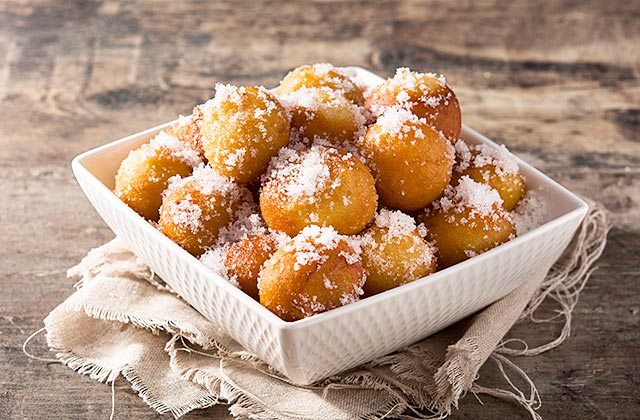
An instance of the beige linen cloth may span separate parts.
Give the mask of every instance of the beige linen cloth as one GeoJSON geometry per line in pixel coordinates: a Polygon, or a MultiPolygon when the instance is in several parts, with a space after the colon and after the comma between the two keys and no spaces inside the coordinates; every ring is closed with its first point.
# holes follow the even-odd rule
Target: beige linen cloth
{"type": "Polygon", "coordinates": [[[79,265],[69,270],[69,275],[80,279],[75,292],[44,319],[48,344],[58,360],[77,372],[102,382],[113,383],[121,374],[146,403],[160,413],[168,412],[178,417],[190,411],[221,403],[229,404],[230,414],[243,418],[324,419],[367,419],[403,416],[440,419],[451,413],[464,393],[487,394],[520,404],[536,418],[540,400],[534,385],[509,357],[519,355],[536,355],[557,346],[569,335],[572,309],[605,244],[607,229],[605,214],[598,205],[593,206],[565,254],[548,273],[540,272],[508,295],[470,318],[407,348],[307,387],[296,386],[241,347],[177,296],[117,239],[91,251],[79,265]],[[528,349],[522,340],[502,339],[515,322],[532,320],[535,311],[544,300],[555,302],[564,325],[559,336],[544,346],[528,349]],[[506,389],[498,389],[499,384],[477,385],[479,369],[491,357],[504,376],[506,389]],[[528,389],[525,393],[516,387],[510,376],[518,375],[528,389]],[[509,347],[515,340],[519,349],[509,347]]]}

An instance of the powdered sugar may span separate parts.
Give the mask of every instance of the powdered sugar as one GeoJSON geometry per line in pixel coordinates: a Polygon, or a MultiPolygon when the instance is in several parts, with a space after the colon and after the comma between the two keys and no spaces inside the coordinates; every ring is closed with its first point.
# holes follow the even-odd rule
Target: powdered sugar
{"type": "Polygon", "coordinates": [[[311,66],[312,71],[317,75],[327,80],[333,88],[344,94],[348,93],[358,88],[357,84],[340,68],[328,63],[317,63],[311,66]]]}
{"type": "Polygon", "coordinates": [[[468,145],[461,139],[455,143],[455,148],[457,164],[454,170],[458,172],[462,172],[471,167],[478,168],[490,165],[494,166],[496,172],[499,176],[515,174],[519,172],[518,162],[515,158],[503,144],[497,148],[485,144],[475,145],[468,145]]]}
{"type": "Polygon", "coordinates": [[[424,133],[420,127],[422,125],[426,125],[427,123],[426,119],[420,118],[406,108],[399,106],[394,106],[386,109],[384,113],[379,117],[376,124],[380,126],[383,134],[395,136],[401,139],[405,138],[405,134],[412,133],[414,138],[424,138],[424,133]]]}
{"type": "Polygon", "coordinates": [[[202,209],[195,203],[191,201],[189,197],[186,197],[185,199],[175,203],[173,208],[170,212],[172,222],[176,225],[195,233],[202,228],[202,209]]]}
{"type": "Polygon", "coordinates": [[[242,105],[242,94],[246,88],[229,84],[217,83],[215,86],[215,96],[204,104],[205,115],[210,115],[211,113],[210,109],[221,105],[228,101],[238,106],[242,105]]]}
{"type": "MultiPolygon", "coordinates": [[[[327,251],[337,249],[339,242],[346,242],[346,237],[340,234],[332,227],[322,227],[315,225],[311,225],[306,227],[282,248],[286,252],[293,252],[295,256],[294,270],[299,270],[303,267],[314,263],[321,264],[327,261],[328,257],[327,251]]],[[[359,260],[359,256],[355,250],[352,253],[345,252],[343,256],[349,264],[353,264],[359,260]]]]}
{"type": "MultiPolygon", "coordinates": [[[[398,68],[393,78],[387,80],[376,88],[382,96],[394,98],[397,106],[409,109],[417,102],[429,107],[437,107],[443,102],[447,103],[451,96],[451,92],[442,91],[442,89],[447,87],[444,76],[433,73],[420,73],[412,71],[408,68],[398,68]],[[434,85],[428,82],[429,79],[433,80],[434,85]]],[[[374,117],[382,115],[388,107],[389,103],[383,100],[382,103],[373,102],[369,104],[370,110],[374,117]]]]}
{"type": "Polygon", "coordinates": [[[339,301],[342,306],[352,303],[358,300],[358,296],[353,294],[343,293],[340,297],[339,301]]]}
{"type": "MultiPolygon", "coordinates": [[[[215,88],[215,96],[203,104],[198,106],[205,122],[226,123],[230,126],[236,125],[241,126],[250,120],[264,136],[268,135],[264,122],[270,114],[278,110],[278,105],[273,96],[267,89],[261,86],[256,87],[240,86],[218,83],[215,88]],[[227,121],[216,121],[218,110],[224,110],[223,112],[227,121]],[[251,98],[258,99],[257,104],[250,102],[251,98]]],[[[249,140],[256,141],[256,139],[250,139],[249,140]]]]}
{"type": "Polygon", "coordinates": [[[184,115],[179,115],[178,118],[177,126],[182,127],[184,127],[192,123],[193,119],[193,117],[192,115],[182,116],[184,115]]]}
{"type": "Polygon", "coordinates": [[[519,201],[512,213],[513,220],[516,230],[516,234],[519,236],[530,231],[539,226],[543,223],[545,215],[547,211],[547,205],[540,192],[534,190],[530,190],[525,193],[523,198],[519,201]]]}
{"type": "MultiPolygon", "coordinates": [[[[340,235],[333,227],[307,226],[296,236],[292,238],[283,233],[270,231],[247,190],[202,163],[202,158],[187,143],[161,131],[148,145],[168,150],[195,168],[191,177],[174,176],[170,179],[168,193],[191,181],[204,196],[217,192],[235,200],[232,222],[219,230],[216,243],[199,258],[203,264],[237,286],[238,282],[224,263],[230,244],[258,235],[272,235],[278,248],[294,254],[294,270],[325,263],[336,254],[349,265],[360,264],[363,250],[368,246],[384,247],[393,244],[403,244],[395,249],[408,250],[397,264],[409,274],[421,266],[434,264],[434,249],[426,240],[427,228],[403,212],[380,208],[370,228],[359,236],[340,235]]],[[[350,159],[358,149],[356,141],[349,140],[339,146],[319,136],[301,139],[301,131],[290,135],[295,141],[279,151],[262,178],[263,188],[272,183],[291,200],[315,201],[339,187],[335,175],[337,171],[332,159],[350,159]],[[354,152],[344,154],[342,149],[354,152]]],[[[431,135],[429,117],[421,118],[413,112],[424,112],[424,108],[413,105],[439,108],[451,98],[445,80],[441,75],[416,73],[401,67],[392,79],[388,80],[385,89],[394,104],[373,105],[377,118],[378,136],[389,135],[391,140],[408,139],[413,142],[431,135]]],[[[279,100],[290,116],[293,109],[296,123],[301,111],[311,119],[327,107],[342,107],[352,110],[355,123],[360,129],[354,139],[364,134],[366,120],[362,108],[350,101],[361,102],[345,94],[355,86],[353,80],[327,62],[309,66],[314,74],[323,77],[331,87],[304,87],[278,95],[279,100]]],[[[462,212],[470,219],[473,215],[503,217],[502,199],[496,190],[463,176],[455,187],[449,185],[443,195],[432,205],[432,210],[462,212]]],[[[270,93],[263,88],[257,90],[266,105],[247,109],[246,88],[217,83],[215,97],[199,107],[201,119],[209,123],[215,118],[216,107],[225,106],[224,111],[238,107],[230,119],[218,118],[218,122],[264,120],[275,105],[281,113],[281,108],[270,93]]],[[[518,173],[517,161],[504,146],[495,148],[486,145],[470,146],[461,140],[452,145],[447,142],[452,159],[457,158],[456,171],[461,172],[470,167],[495,166],[497,174],[518,173]]],[[[363,291],[357,284],[353,294],[345,290],[340,278],[328,272],[320,280],[325,289],[333,294],[331,304],[310,294],[301,296],[292,302],[311,314],[330,309],[338,299],[341,305],[353,303],[363,291]]],[[[545,204],[536,193],[528,192],[512,213],[518,236],[543,222],[545,204]]],[[[172,222],[195,234],[203,227],[203,210],[187,196],[173,204],[172,222]]],[[[249,141],[245,147],[237,148],[212,162],[234,168],[254,153],[249,141]]],[[[194,116],[179,117],[178,126],[186,127],[196,122],[195,110],[194,116]]],[[[341,195],[338,202],[346,208],[351,204],[349,195],[341,195]]],[[[250,124],[258,129],[257,139],[266,128],[258,122],[250,124]]],[[[319,214],[310,214],[309,218],[320,223],[319,214]]],[[[464,252],[469,257],[476,255],[471,249],[464,252]]],[[[379,258],[384,258],[384,252],[379,252],[379,258]]]]}
{"type": "Polygon", "coordinates": [[[336,284],[325,275],[323,275],[323,283],[326,289],[330,290],[334,289],[338,287],[337,284],[336,284]]]}
{"type": "Polygon", "coordinates": [[[336,71],[336,69],[332,64],[328,63],[317,63],[310,66],[316,74],[321,75],[325,75],[330,72],[332,71],[336,71]]]}
{"type": "Polygon", "coordinates": [[[217,172],[207,165],[201,165],[195,168],[191,176],[183,178],[176,176],[170,178],[168,187],[165,195],[181,187],[189,182],[194,182],[195,187],[204,195],[211,195],[214,191],[233,198],[238,198],[242,193],[237,184],[217,172]]]}
{"type": "Polygon", "coordinates": [[[317,88],[300,87],[298,90],[278,95],[278,99],[285,109],[289,110],[293,107],[298,106],[311,111],[315,111],[323,105],[324,101],[322,93],[325,92],[328,94],[329,90],[321,90],[317,88]]]}
{"type": "Polygon", "coordinates": [[[251,236],[263,235],[269,233],[263,220],[257,212],[257,207],[249,197],[241,203],[239,210],[236,213],[236,219],[225,227],[221,228],[218,237],[218,244],[231,243],[246,239],[251,236]]]}
{"type": "Polygon", "coordinates": [[[360,261],[360,254],[354,250],[354,252],[352,252],[340,251],[338,255],[344,258],[348,264],[352,265],[355,264],[360,261]]]}
{"type": "Polygon", "coordinates": [[[464,254],[469,258],[470,258],[474,257],[478,255],[478,252],[475,251],[470,249],[466,249],[468,250],[464,250],[464,254]]]}
{"type": "Polygon", "coordinates": [[[481,167],[487,165],[491,165],[495,166],[497,175],[510,174],[517,174],[519,169],[515,158],[503,144],[498,148],[490,147],[492,146],[482,144],[475,147],[479,152],[474,159],[474,165],[477,167],[481,167]]]}
{"type": "Polygon", "coordinates": [[[155,151],[159,149],[165,150],[173,156],[183,161],[190,166],[195,167],[203,163],[202,159],[198,152],[192,148],[190,146],[187,142],[181,141],[177,138],[168,134],[164,131],[160,131],[148,144],[149,151],[155,151]]]}
{"type": "Polygon", "coordinates": [[[375,261],[375,266],[384,267],[386,272],[396,270],[393,266],[394,264],[389,258],[385,251],[388,246],[402,246],[405,255],[404,268],[406,277],[412,277],[419,270],[432,265],[434,257],[434,250],[431,244],[424,240],[427,234],[427,229],[423,224],[417,225],[412,217],[400,211],[393,211],[382,208],[374,220],[374,225],[362,235],[360,241],[362,250],[369,259],[375,261]]]}
{"type": "Polygon", "coordinates": [[[342,154],[336,150],[319,144],[314,144],[308,149],[302,149],[294,145],[280,150],[279,154],[271,161],[269,168],[263,179],[267,188],[271,183],[276,183],[289,198],[303,200],[312,201],[320,194],[334,189],[338,186],[331,182],[331,173],[327,159],[342,159],[349,162],[352,156],[348,153],[342,154]]]}
{"type": "Polygon", "coordinates": [[[342,116],[346,112],[350,113],[352,125],[347,133],[348,120],[339,122],[346,127],[342,135],[351,135],[352,130],[354,139],[363,134],[366,121],[363,108],[349,101],[341,92],[325,87],[300,87],[296,91],[281,93],[277,96],[280,102],[290,115],[297,114],[302,114],[305,118],[297,120],[298,126],[292,128],[292,135],[301,139],[299,140],[315,140],[312,138],[307,138],[302,134],[307,126],[318,118],[322,119],[337,112],[342,116]]]}
{"type": "Polygon", "coordinates": [[[457,163],[454,169],[455,171],[462,172],[470,167],[473,156],[469,145],[461,139],[459,139],[454,146],[457,163]]]}
{"type": "Polygon", "coordinates": [[[409,101],[410,100],[410,96],[409,95],[406,91],[402,90],[396,96],[396,101],[399,103],[405,103],[409,101]]]}
{"type": "Polygon", "coordinates": [[[327,87],[343,95],[356,94],[356,91],[361,90],[358,86],[343,69],[335,67],[331,64],[327,63],[318,63],[310,66],[301,66],[292,71],[283,81],[284,90],[289,90],[291,83],[296,90],[302,87],[327,87]],[[308,75],[310,74],[316,76],[309,78],[308,75]]]}
{"type": "Polygon", "coordinates": [[[374,220],[375,226],[386,229],[386,231],[390,238],[398,237],[411,234],[417,231],[417,227],[415,221],[412,217],[398,210],[394,211],[382,208],[376,216],[374,220]]]}
{"type": "Polygon", "coordinates": [[[225,262],[228,249],[228,244],[214,247],[200,256],[200,262],[217,274],[226,279],[236,287],[240,287],[238,280],[234,276],[230,274],[225,262]]]}
{"type": "Polygon", "coordinates": [[[241,162],[242,162],[245,157],[247,150],[246,148],[238,148],[235,152],[228,154],[224,160],[224,163],[228,169],[232,169],[233,168],[241,162]]]}
{"type": "Polygon", "coordinates": [[[433,204],[432,208],[446,213],[452,211],[456,213],[460,213],[468,211],[470,217],[478,216],[496,219],[503,213],[508,216],[504,211],[502,207],[503,201],[498,192],[494,189],[485,184],[479,183],[465,175],[460,178],[458,185],[454,187],[448,186],[443,196],[433,204]]]}
{"type": "Polygon", "coordinates": [[[237,226],[245,222],[245,215],[255,210],[250,192],[245,188],[239,186],[216,172],[208,166],[202,165],[195,169],[191,176],[183,178],[176,176],[170,178],[168,187],[163,194],[163,213],[167,215],[175,225],[196,235],[197,240],[199,234],[204,233],[205,223],[212,218],[211,210],[207,206],[206,202],[215,202],[224,205],[227,213],[233,220],[230,226],[224,227],[219,231],[217,244],[231,236],[230,229],[238,230],[237,226]],[[202,197],[194,197],[198,192],[202,197]]]}
{"type": "Polygon", "coordinates": [[[421,73],[413,71],[409,68],[405,67],[396,68],[396,73],[392,79],[390,79],[391,85],[395,85],[407,89],[419,89],[423,92],[427,90],[427,86],[422,83],[421,79],[425,77],[435,78],[440,86],[446,86],[446,80],[444,75],[430,72],[428,73],[421,73]]]}
{"type": "Polygon", "coordinates": [[[501,206],[503,202],[498,192],[494,189],[484,184],[478,183],[466,176],[462,176],[455,190],[454,200],[476,210],[482,214],[488,215],[494,211],[495,206],[501,206]]]}

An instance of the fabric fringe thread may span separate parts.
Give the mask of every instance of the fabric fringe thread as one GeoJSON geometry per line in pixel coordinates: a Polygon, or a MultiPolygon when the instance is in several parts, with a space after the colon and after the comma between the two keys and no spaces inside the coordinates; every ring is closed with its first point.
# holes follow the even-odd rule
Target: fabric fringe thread
{"type": "Polygon", "coordinates": [[[606,245],[606,239],[609,229],[607,224],[605,211],[598,203],[585,199],[589,204],[590,210],[585,219],[581,228],[573,240],[573,244],[568,247],[569,253],[561,258],[551,269],[549,274],[520,317],[520,321],[528,318],[535,323],[547,323],[552,322],[559,318],[564,318],[560,334],[553,340],[533,348],[529,348],[525,341],[520,339],[513,339],[510,341],[522,343],[524,349],[515,349],[507,346],[508,342],[504,342],[496,349],[497,353],[513,356],[533,356],[543,353],[560,345],[570,335],[573,310],[578,301],[579,296],[591,275],[597,268],[594,264],[602,254],[606,245]],[[560,306],[555,316],[544,319],[535,318],[535,312],[548,297],[560,306]]]}
{"type": "MultiPolygon", "coordinates": [[[[604,250],[608,228],[604,210],[596,203],[590,201],[590,211],[574,240],[576,245],[554,265],[520,317],[519,323],[527,319],[536,323],[551,322],[562,316],[565,320],[559,336],[545,344],[530,349],[523,339],[503,340],[490,356],[511,389],[482,386],[476,382],[477,376],[470,377],[460,367],[476,356],[477,344],[471,339],[448,347],[444,364],[438,366],[438,358],[428,352],[423,352],[412,346],[398,353],[383,357],[360,368],[337,376],[309,388],[322,390],[323,395],[346,388],[383,390],[389,393],[391,401],[382,408],[361,418],[365,420],[392,417],[436,419],[448,416],[466,392],[487,395],[515,403],[526,409],[534,420],[542,418],[535,410],[540,407],[540,397],[534,383],[525,372],[508,358],[514,356],[535,356],[558,346],[569,336],[573,310],[578,300],[578,295],[595,269],[593,265],[604,250]],[[536,319],[535,312],[548,297],[560,306],[556,316],[545,319],[536,319]],[[506,372],[506,368],[513,370],[529,387],[528,396],[516,386],[506,372]],[[425,371],[415,371],[415,365],[396,363],[398,354],[419,360],[425,371]],[[452,385],[451,393],[442,399],[434,399],[434,389],[444,385],[452,385]],[[415,374],[414,381],[405,383],[397,379],[397,374],[404,375],[415,374]],[[522,344],[524,349],[515,349],[507,345],[514,342],[522,344]]],[[[88,315],[98,319],[130,323],[153,333],[168,332],[172,337],[164,348],[170,356],[171,368],[186,378],[218,394],[173,410],[151,394],[132,366],[124,366],[120,369],[107,369],[62,348],[55,338],[47,335],[48,344],[59,360],[74,370],[102,382],[112,382],[121,373],[145,402],[159,413],[171,412],[177,418],[194,409],[212,406],[223,400],[229,404],[231,415],[261,419],[285,416],[296,417],[296,413],[284,413],[276,407],[271,407],[257,396],[249,393],[236,384],[225,372],[225,363],[242,361],[251,363],[257,368],[264,369],[263,362],[244,351],[229,352],[221,343],[209,342],[193,326],[140,318],[98,308],[82,306],[82,310],[88,315]],[[189,347],[183,340],[208,348],[201,353],[219,360],[219,377],[214,377],[196,369],[186,369],[177,362],[175,355],[178,351],[198,351],[189,347]],[[179,341],[185,346],[177,347],[179,341]]],[[[98,274],[94,264],[100,264],[98,255],[92,251],[81,264],[70,271],[70,275],[98,274]]],[[[154,274],[141,268],[138,273],[143,278],[148,278],[154,274]]],[[[290,383],[286,378],[276,372],[270,374],[285,382],[290,383]]],[[[81,288],[85,278],[77,284],[81,288]]]]}
{"type": "Polygon", "coordinates": [[[142,381],[134,368],[130,366],[126,366],[122,371],[122,375],[129,381],[133,390],[138,393],[138,394],[144,402],[159,413],[162,414],[170,411],[174,418],[178,418],[196,409],[203,409],[217,404],[220,402],[218,398],[212,395],[192,402],[191,404],[181,406],[181,407],[173,409],[169,407],[161,400],[152,394],[143,381],[142,381]]]}
{"type": "Polygon", "coordinates": [[[534,420],[538,420],[542,418],[536,411],[541,405],[541,399],[535,384],[528,375],[506,356],[535,356],[560,346],[569,336],[571,331],[572,313],[578,301],[578,297],[592,274],[597,268],[594,264],[602,254],[606,246],[606,238],[610,228],[607,222],[606,212],[600,204],[585,198],[589,205],[589,211],[567,252],[552,267],[549,273],[519,318],[519,322],[526,320],[536,323],[550,323],[561,317],[564,318],[560,335],[547,343],[530,348],[525,340],[517,338],[505,339],[492,353],[491,358],[497,365],[503,377],[513,390],[485,387],[474,382],[468,390],[476,394],[484,394],[515,403],[526,409],[534,420]],[[535,312],[549,298],[560,306],[555,316],[543,319],[535,318],[535,312]],[[528,399],[524,394],[512,381],[504,369],[504,364],[513,369],[530,388],[530,395],[528,399]],[[522,349],[511,348],[507,344],[514,342],[524,345],[522,349]]]}

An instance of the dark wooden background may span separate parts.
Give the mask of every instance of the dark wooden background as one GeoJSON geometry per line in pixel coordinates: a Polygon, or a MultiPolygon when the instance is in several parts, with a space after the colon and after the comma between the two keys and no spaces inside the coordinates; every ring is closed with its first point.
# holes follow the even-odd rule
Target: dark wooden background
{"type": "MultiPolygon", "coordinates": [[[[516,360],[536,382],[544,403],[539,411],[544,418],[636,418],[640,417],[640,3],[636,1],[430,1],[426,2],[254,1],[221,2],[13,1],[1,0],[0,9],[0,418],[107,418],[111,407],[110,388],[61,367],[27,359],[19,349],[26,336],[41,326],[41,319],[73,290],[64,272],[90,249],[113,236],[91,207],[74,181],[68,162],[82,151],[172,119],[210,96],[215,81],[273,85],[291,68],[304,63],[328,61],[338,65],[360,65],[388,75],[398,66],[444,72],[460,98],[465,123],[510,147],[515,152],[573,190],[604,202],[613,224],[606,252],[576,307],[573,334],[561,347],[538,357],[516,360]]],[[[528,418],[527,414],[513,405],[486,397],[481,405],[468,395],[452,418],[528,418]]],[[[155,414],[130,391],[123,379],[116,385],[116,418],[142,418],[155,414]]],[[[557,332],[558,325],[519,326],[517,333],[536,343],[557,332]]],[[[188,416],[226,418],[226,407],[221,406],[188,416]]],[[[32,352],[47,354],[41,337],[31,345],[32,352]]],[[[480,378],[486,384],[498,379],[489,371],[480,378]]]]}

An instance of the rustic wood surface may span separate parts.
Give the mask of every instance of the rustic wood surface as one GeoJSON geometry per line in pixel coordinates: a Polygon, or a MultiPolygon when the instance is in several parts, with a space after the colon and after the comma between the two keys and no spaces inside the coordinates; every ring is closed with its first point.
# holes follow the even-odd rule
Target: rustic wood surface
{"type": "MultiPolygon", "coordinates": [[[[574,191],[604,202],[613,225],[606,251],[577,305],[571,337],[560,347],[541,356],[516,360],[537,384],[543,403],[539,413],[546,418],[640,418],[640,411],[640,75],[640,3],[626,0],[572,1],[391,2],[287,1],[194,2],[38,1],[0,1],[0,414],[1,418],[107,418],[111,408],[111,388],[76,374],[62,366],[27,359],[20,350],[25,337],[41,326],[43,317],[73,290],[64,272],[91,248],[113,237],[111,232],[92,209],[73,179],[69,162],[77,153],[184,114],[210,95],[215,81],[274,85],[291,67],[324,60],[339,65],[360,65],[388,75],[398,66],[443,72],[458,93],[467,124],[497,140],[574,191]]],[[[469,394],[452,418],[529,418],[520,408],[485,396],[482,404],[469,394]]],[[[120,380],[116,387],[116,418],[154,417],[154,413],[120,380]]],[[[518,326],[518,334],[538,343],[557,331],[558,325],[518,326]]],[[[227,409],[223,405],[187,417],[227,418],[227,409]]],[[[31,345],[32,352],[47,356],[42,336],[31,345]]],[[[495,372],[487,371],[480,378],[481,384],[499,380],[495,372]]]]}

